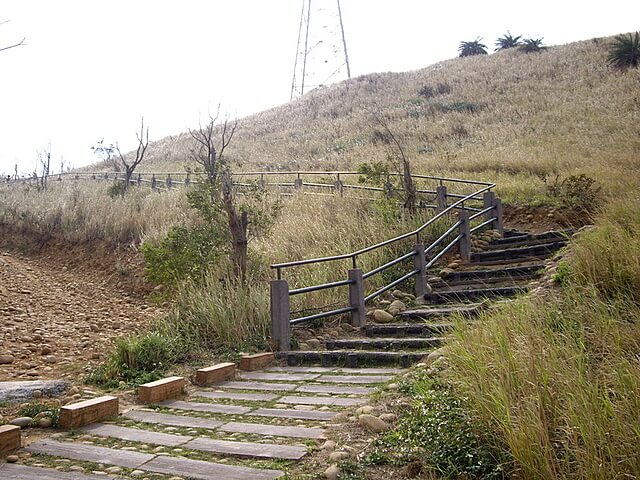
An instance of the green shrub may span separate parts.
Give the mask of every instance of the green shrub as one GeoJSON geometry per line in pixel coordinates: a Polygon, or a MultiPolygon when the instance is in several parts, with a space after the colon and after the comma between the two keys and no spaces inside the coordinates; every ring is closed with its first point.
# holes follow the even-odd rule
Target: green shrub
{"type": "Polygon", "coordinates": [[[584,174],[574,175],[564,178],[557,176],[550,182],[545,176],[543,180],[546,186],[549,195],[559,201],[562,206],[570,208],[576,208],[584,210],[588,212],[592,212],[598,209],[600,205],[601,195],[601,187],[596,184],[596,180],[584,174]]]}
{"type": "Polygon", "coordinates": [[[22,406],[19,411],[19,416],[30,417],[34,419],[33,426],[37,426],[37,421],[35,418],[38,414],[44,413],[52,419],[52,426],[57,427],[59,423],[59,416],[60,408],[56,406],[38,402],[31,402],[33,403],[28,403],[22,406]]]}
{"type": "Polygon", "coordinates": [[[126,191],[125,186],[125,182],[120,180],[116,180],[107,190],[109,197],[114,198],[122,197],[125,193],[126,191]]]}
{"type": "Polygon", "coordinates": [[[621,35],[616,36],[610,46],[608,60],[611,65],[621,70],[625,70],[629,68],[637,68],[640,64],[640,32],[635,32],[635,34],[621,35]]]}
{"type": "Polygon", "coordinates": [[[473,418],[463,398],[455,394],[450,386],[431,377],[422,372],[403,385],[402,391],[414,400],[410,410],[401,416],[395,428],[378,439],[367,461],[374,464],[388,464],[403,465],[415,461],[424,462],[432,469],[448,478],[478,478],[487,479],[502,478],[505,474],[504,465],[508,459],[496,448],[492,447],[493,441],[489,439],[490,432],[473,418]]]}

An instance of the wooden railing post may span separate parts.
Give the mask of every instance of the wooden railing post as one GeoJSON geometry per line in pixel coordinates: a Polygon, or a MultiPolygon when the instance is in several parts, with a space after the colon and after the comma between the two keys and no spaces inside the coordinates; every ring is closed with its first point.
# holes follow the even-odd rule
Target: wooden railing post
{"type": "Polygon", "coordinates": [[[459,251],[461,259],[466,262],[470,261],[471,257],[470,227],[469,214],[468,210],[459,210],[459,220],[461,221],[461,225],[459,227],[459,234],[463,236],[461,238],[459,241],[459,251]]]}
{"type": "Polygon", "coordinates": [[[493,223],[493,228],[499,232],[501,236],[504,234],[503,215],[503,208],[502,203],[500,198],[496,197],[494,200],[494,204],[495,208],[494,207],[493,216],[497,218],[493,223]]]}
{"type": "Polygon", "coordinates": [[[416,298],[423,297],[426,293],[426,261],[425,246],[422,244],[415,244],[415,250],[416,254],[414,257],[414,269],[418,271],[415,277],[415,294],[416,298]]]}
{"type": "Polygon", "coordinates": [[[289,303],[289,286],[286,280],[279,279],[271,281],[270,286],[271,313],[272,335],[272,339],[274,347],[277,351],[289,351],[291,342],[290,310],[289,303]]]}
{"type": "MultiPolygon", "coordinates": [[[[495,198],[494,192],[490,191],[486,191],[483,195],[483,209],[495,206],[494,202],[495,198]]],[[[489,220],[495,216],[495,209],[488,212],[484,215],[484,221],[489,220]]]]}
{"type": "Polygon", "coordinates": [[[294,188],[298,190],[303,188],[303,181],[301,178],[300,174],[298,172],[297,177],[294,181],[294,188]]]}
{"type": "Polygon", "coordinates": [[[351,312],[351,325],[355,327],[361,327],[365,325],[366,321],[366,313],[364,299],[364,283],[362,270],[358,268],[348,270],[348,278],[355,283],[349,284],[349,298],[350,306],[355,308],[355,310],[351,312]]]}
{"type": "Polygon", "coordinates": [[[447,208],[447,186],[441,185],[436,187],[436,203],[437,207],[436,211],[441,212],[447,208]]]}

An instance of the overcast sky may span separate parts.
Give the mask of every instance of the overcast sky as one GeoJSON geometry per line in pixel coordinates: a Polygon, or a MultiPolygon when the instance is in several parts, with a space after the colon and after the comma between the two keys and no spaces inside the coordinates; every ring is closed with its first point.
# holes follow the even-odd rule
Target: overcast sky
{"type": "MultiPolygon", "coordinates": [[[[0,24],[0,48],[26,37],[25,46],[0,52],[0,172],[12,173],[15,162],[23,173],[33,172],[37,152],[50,143],[54,168],[58,170],[61,157],[75,167],[95,162],[90,147],[103,137],[106,143],[118,142],[124,151],[133,147],[142,114],[150,128],[150,140],[182,132],[209,114],[220,102],[230,115],[239,117],[289,101],[302,0],[0,0],[0,24]]],[[[545,44],[553,45],[640,29],[640,0],[598,2],[547,0],[531,2],[459,0],[455,2],[419,0],[341,0],[342,11],[352,76],[373,72],[414,70],[457,55],[458,42],[483,37],[491,47],[497,37],[509,30],[514,34],[544,38],[545,44]]],[[[312,22],[333,23],[336,0],[312,0],[312,22]],[[313,10],[323,6],[325,15],[313,10]]],[[[337,24],[323,25],[331,33],[337,24]]]]}

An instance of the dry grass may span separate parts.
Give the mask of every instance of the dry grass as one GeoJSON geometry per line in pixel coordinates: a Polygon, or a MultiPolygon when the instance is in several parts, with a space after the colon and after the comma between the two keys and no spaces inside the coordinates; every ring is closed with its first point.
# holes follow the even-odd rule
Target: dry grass
{"type": "Polygon", "coordinates": [[[562,277],[565,288],[557,298],[528,298],[481,317],[473,327],[459,326],[455,340],[450,345],[452,366],[449,379],[459,387],[482,422],[493,426],[508,448],[516,467],[515,478],[579,478],[590,479],[637,478],[640,473],[640,454],[637,443],[640,427],[637,411],[640,406],[640,366],[637,355],[640,344],[640,305],[637,295],[640,278],[638,259],[640,218],[637,214],[639,204],[636,200],[631,205],[620,203],[610,207],[595,229],[578,238],[571,258],[564,266],[562,277]]]}

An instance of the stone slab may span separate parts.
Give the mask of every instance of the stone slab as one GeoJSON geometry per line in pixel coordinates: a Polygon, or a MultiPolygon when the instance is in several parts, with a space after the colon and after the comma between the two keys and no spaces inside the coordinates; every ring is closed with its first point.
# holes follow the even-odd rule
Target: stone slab
{"type": "Polygon", "coordinates": [[[56,397],[61,396],[70,385],[68,381],[54,380],[40,380],[36,381],[6,381],[0,382],[0,402],[4,402],[11,403],[27,401],[31,400],[33,391],[41,391],[45,397],[56,397]]]}
{"type": "Polygon", "coordinates": [[[314,367],[312,366],[308,367],[304,366],[296,367],[286,367],[272,366],[264,369],[265,371],[276,372],[306,373],[326,373],[333,372],[337,369],[334,367],[314,367]]]}
{"type": "Polygon", "coordinates": [[[223,422],[215,420],[189,416],[165,414],[163,413],[132,410],[123,414],[124,417],[147,423],[155,423],[164,425],[194,428],[215,429],[222,425],[223,422]]]}
{"type": "Polygon", "coordinates": [[[339,368],[334,372],[338,373],[353,374],[376,375],[382,375],[386,374],[391,375],[398,375],[407,372],[407,369],[391,368],[339,368]]]}
{"type": "Polygon", "coordinates": [[[171,398],[175,398],[181,396],[186,386],[186,379],[183,377],[174,376],[161,379],[156,381],[143,384],[138,387],[138,393],[139,399],[143,404],[157,403],[171,398]]]}
{"type": "MultiPolygon", "coordinates": [[[[63,472],[48,468],[34,467],[18,464],[0,464],[0,478],[3,480],[89,480],[105,480],[105,475],[88,474],[77,472],[63,472]]],[[[109,478],[121,479],[124,477],[110,477],[109,478]]]]}
{"type": "Polygon", "coordinates": [[[250,415],[259,416],[284,418],[308,420],[331,420],[339,414],[335,412],[299,410],[287,409],[282,409],[260,408],[262,409],[257,409],[251,412],[250,415]]]}
{"type": "Polygon", "coordinates": [[[220,464],[183,458],[164,456],[158,456],[139,469],[152,472],[201,480],[245,480],[249,479],[256,480],[272,480],[283,476],[284,472],[277,470],[258,469],[254,468],[220,464]]]}
{"type": "Polygon", "coordinates": [[[106,419],[118,415],[119,411],[119,401],[117,397],[111,396],[103,396],[96,398],[66,405],[60,408],[59,424],[61,428],[66,429],[76,428],[106,419]]]}
{"type": "Polygon", "coordinates": [[[167,401],[162,403],[159,405],[175,409],[196,411],[213,413],[230,414],[245,414],[249,412],[251,408],[243,406],[206,403],[201,403],[181,401],[167,401]]]}
{"type": "Polygon", "coordinates": [[[229,381],[231,382],[225,382],[219,385],[219,387],[224,388],[236,389],[249,390],[272,391],[290,391],[294,390],[298,386],[295,384],[271,383],[255,382],[248,381],[244,382],[229,381]]]}
{"type": "Polygon", "coordinates": [[[120,450],[83,444],[68,442],[61,442],[53,440],[44,440],[33,443],[23,450],[32,453],[38,453],[77,460],[118,466],[135,469],[154,458],[154,455],[140,452],[120,450]]]}
{"type": "Polygon", "coordinates": [[[323,375],[314,381],[325,383],[335,383],[358,384],[365,384],[382,383],[391,380],[394,376],[378,375],[360,375],[356,376],[350,375],[323,375]]]}
{"type": "Polygon", "coordinates": [[[236,367],[235,363],[228,362],[226,363],[222,363],[197,370],[195,378],[195,384],[201,386],[213,385],[224,381],[232,379],[235,377],[236,367]]]}
{"type": "Polygon", "coordinates": [[[19,426],[11,425],[0,425],[0,458],[17,450],[21,447],[21,429],[19,426]]]}
{"type": "Polygon", "coordinates": [[[244,372],[239,374],[239,379],[250,380],[282,381],[311,381],[319,377],[319,374],[303,373],[279,373],[257,372],[244,372]]]}
{"type": "Polygon", "coordinates": [[[223,392],[217,392],[200,391],[194,392],[193,396],[198,396],[213,399],[223,399],[247,401],[272,401],[279,397],[279,395],[266,393],[263,394],[257,393],[223,392]]]}
{"type": "Polygon", "coordinates": [[[278,426],[266,424],[234,422],[230,422],[221,426],[218,430],[230,433],[238,433],[253,434],[275,436],[297,438],[325,439],[325,430],[318,428],[301,427],[291,426],[278,426]]]}
{"type": "Polygon", "coordinates": [[[366,395],[374,392],[376,389],[369,387],[354,387],[339,385],[313,385],[302,385],[296,389],[297,392],[314,393],[322,393],[344,395],[366,395]]]}
{"type": "Polygon", "coordinates": [[[181,445],[186,443],[194,438],[190,436],[177,435],[152,431],[106,424],[94,424],[82,428],[81,431],[91,435],[116,438],[121,440],[159,445],[172,447],[181,445]]]}
{"type": "Polygon", "coordinates": [[[276,458],[292,460],[298,460],[305,456],[307,451],[305,446],[295,445],[281,445],[217,440],[206,438],[196,438],[185,445],[186,448],[205,451],[220,454],[261,458],[276,458]]]}
{"type": "Polygon", "coordinates": [[[244,356],[240,358],[239,368],[246,371],[252,371],[262,369],[267,366],[273,363],[275,359],[275,355],[271,352],[266,353],[262,353],[244,356]]]}
{"type": "Polygon", "coordinates": [[[295,396],[284,396],[278,400],[278,403],[302,405],[315,405],[338,406],[355,406],[364,404],[367,400],[363,398],[349,398],[325,396],[325,397],[295,396]]]}

